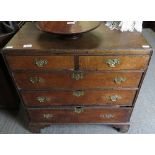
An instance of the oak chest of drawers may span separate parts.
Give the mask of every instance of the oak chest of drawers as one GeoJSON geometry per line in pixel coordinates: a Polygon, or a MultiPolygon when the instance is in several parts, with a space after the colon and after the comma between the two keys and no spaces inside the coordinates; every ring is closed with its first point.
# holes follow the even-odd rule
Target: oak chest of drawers
{"type": "Polygon", "coordinates": [[[108,124],[123,132],[127,131],[129,127],[130,118],[143,80],[149,63],[152,52],[152,50],[144,38],[141,33],[135,32],[134,33],[128,32],[111,31],[103,24],[96,29],[83,35],[82,37],[74,40],[72,39],[65,39],[59,38],[50,34],[44,33],[36,29],[34,23],[26,23],[22,28],[5,47],[2,52],[9,71],[13,79],[21,100],[21,109],[24,111],[20,114],[25,116],[28,127],[32,132],[39,132],[41,128],[52,124],[85,123],[108,124]]]}

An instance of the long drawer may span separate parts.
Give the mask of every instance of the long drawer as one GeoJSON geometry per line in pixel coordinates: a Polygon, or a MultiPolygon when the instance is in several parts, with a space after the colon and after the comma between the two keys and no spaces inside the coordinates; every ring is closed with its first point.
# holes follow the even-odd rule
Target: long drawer
{"type": "Polygon", "coordinates": [[[128,69],[137,70],[144,70],[146,67],[149,59],[149,55],[142,55],[140,56],[136,55],[133,55],[129,56],[80,56],[79,59],[79,63],[80,69],[85,70],[130,70],[128,69]]]}
{"type": "Polygon", "coordinates": [[[90,72],[49,72],[47,73],[14,73],[14,78],[18,87],[18,88],[27,89],[37,89],[54,88],[58,88],[79,89],[95,88],[99,88],[112,87],[110,88],[118,87],[122,88],[123,87],[137,88],[139,84],[141,77],[142,73],[140,72],[90,72]]]}
{"type": "Polygon", "coordinates": [[[42,122],[61,123],[121,123],[128,122],[131,114],[132,109],[130,108],[103,108],[99,107],[97,108],[86,108],[76,107],[74,108],[56,109],[28,109],[28,112],[30,119],[31,122],[42,122]]]}
{"type": "Polygon", "coordinates": [[[131,106],[135,95],[136,91],[132,90],[84,90],[66,91],[57,90],[53,91],[24,91],[21,93],[25,104],[28,106],[48,106],[67,105],[114,105],[131,106]]]}
{"type": "Polygon", "coordinates": [[[74,57],[72,56],[7,56],[7,60],[9,65],[12,70],[28,70],[26,69],[33,70],[40,70],[55,69],[59,70],[66,69],[74,69],[74,57]]]}

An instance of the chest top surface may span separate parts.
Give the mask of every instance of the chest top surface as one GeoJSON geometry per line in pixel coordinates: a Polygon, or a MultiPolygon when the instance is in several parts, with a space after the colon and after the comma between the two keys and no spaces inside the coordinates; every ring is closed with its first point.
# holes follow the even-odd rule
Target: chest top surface
{"type": "Polygon", "coordinates": [[[80,50],[78,51],[87,50],[138,50],[149,51],[151,48],[141,33],[137,32],[122,32],[115,30],[110,30],[103,24],[105,23],[102,24],[96,29],[90,32],[83,34],[83,36],[77,39],[63,39],[48,33],[42,32],[36,28],[35,23],[31,22],[27,22],[17,33],[9,42],[4,48],[5,50],[8,46],[14,47],[10,50],[31,50],[29,51],[36,50],[80,50]],[[29,45],[33,45],[30,48],[29,45]],[[26,48],[23,46],[26,45],[26,48]]]}

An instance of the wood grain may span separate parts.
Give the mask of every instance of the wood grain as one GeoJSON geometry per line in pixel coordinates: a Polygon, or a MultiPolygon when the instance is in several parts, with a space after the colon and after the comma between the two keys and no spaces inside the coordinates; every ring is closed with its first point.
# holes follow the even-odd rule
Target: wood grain
{"type": "Polygon", "coordinates": [[[27,106],[55,106],[60,105],[58,106],[66,105],[70,106],[71,105],[114,105],[128,106],[132,106],[132,104],[136,91],[132,90],[97,90],[99,91],[93,90],[84,90],[82,96],[75,96],[74,93],[80,91],[70,91],[54,90],[52,91],[25,91],[21,93],[24,101],[24,104],[27,106]],[[118,100],[117,98],[116,101],[112,101],[111,98],[111,97],[116,95],[118,96],[118,100]],[[38,97],[42,97],[44,100],[39,102],[38,97]]]}
{"type": "Polygon", "coordinates": [[[142,73],[140,72],[104,72],[106,73],[100,72],[84,72],[83,75],[83,79],[78,80],[72,79],[72,76],[73,72],[50,72],[46,73],[14,73],[14,78],[16,82],[17,87],[21,89],[46,89],[53,88],[76,89],[82,89],[105,88],[121,88],[125,87],[134,88],[138,88],[139,83],[142,73]],[[116,84],[114,80],[114,79],[118,77],[126,78],[126,81],[125,81],[120,84],[116,84]],[[37,83],[33,83],[29,80],[32,78],[39,78],[40,80],[41,81],[37,83]]]}
{"type": "Polygon", "coordinates": [[[30,121],[33,122],[41,122],[60,123],[107,123],[105,122],[114,123],[124,123],[129,121],[132,109],[130,108],[105,108],[99,107],[101,108],[84,108],[82,113],[76,113],[74,108],[56,109],[28,109],[28,112],[30,117],[30,121]]]}
{"type": "Polygon", "coordinates": [[[39,21],[41,22],[36,22],[36,27],[45,32],[50,32],[50,33],[66,35],[77,34],[83,33],[94,29],[98,27],[100,24],[100,22],[94,21],[75,21],[74,24],[69,24],[69,22],[65,21],[39,21]]]}
{"type": "Polygon", "coordinates": [[[139,50],[144,53],[146,52],[144,51],[150,51],[151,47],[147,48],[148,49],[143,48],[143,45],[149,45],[149,44],[143,36],[142,33],[136,32],[121,32],[116,30],[112,31],[108,28],[106,27],[104,23],[102,24],[96,29],[90,32],[85,34],[80,38],[73,40],[75,39],[62,39],[56,36],[46,33],[40,31],[36,28],[35,23],[29,22],[22,27],[22,28],[6,46],[13,46],[13,49],[19,49],[22,54],[23,46],[23,45],[28,44],[32,44],[32,48],[26,48],[23,50],[27,51],[31,52],[31,54],[35,52],[39,52],[41,50],[45,51],[46,49],[49,50],[56,50],[54,49],[61,50],[59,49],[66,50],[72,50],[70,49],[79,50],[93,50],[95,54],[97,49],[101,51],[105,50],[109,50],[107,52],[111,50],[116,50],[115,53],[119,52],[119,50],[128,51],[133,51],[136,49],[135,54],[136,53],[138,53],[136,51],[139,50]],[[36,49],[33,52],[32,49],[36,49]]]}
{"type": "Polygon", "coordinates": [[[59,70],[66,69],[74,69],[74,57],[72,56],[7,56],[7,60],[11,69],[14,70],[27,70],[25,69],[34,70],[42,70],[55,69],[59,70]],[[37,66],[36,62],[42,61],[40,60],[48,62],[47,63],[41,67],[37,66]]]}
{"type": "Polygon", "coordinates": [[[116,55],[118,56],[81,56],[79,57],[79,61],[80,69],[85,70],[117,70],[125,70],[129,69],[134,70],[144,70],[147,66],[148,61],[149,59],[149,55],[135,56],[136,55],[126,56],[122,56],[116,55]],[[116,58],[119,62],[119,64],[116,64],[115,67],[111,67],[107,64],[107,60],[115,60],[116,58]]]}

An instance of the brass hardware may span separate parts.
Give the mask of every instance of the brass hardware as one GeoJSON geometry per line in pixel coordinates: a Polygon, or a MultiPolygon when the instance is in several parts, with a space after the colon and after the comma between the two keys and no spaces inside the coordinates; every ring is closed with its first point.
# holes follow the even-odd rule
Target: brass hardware
{"type": "Polygon", "coordinates": [[[79,114],[80,113],[84,111],[83,107],[75,107],[74,110],[74,112],[79,114]]]}
{"type": "Polygon", "coordinates": [[[31,83],[36,84],[34,83],[39,83],[43,80],[39,77],[30,77],[30,79],[29,79],[31,83]]]}
{"type": "Polygon", "coordinates": [[[120,64],[120,60],[116,58],[117,59],[109,59],[105,62],[109,65],[108,66],[113,68],[117,66],[116,65],[120,64]]]}
{"type": "Polygon", "coordinates": [[[80,97],[80,96],[84,96],[84,91],[80,90],[76,90],[78,91],[73,91],[73,96],[80,97]]]}
{"type": "Polygon", "coordinates": [[[109,119],[114,118],[114,114],[101,114],[100,117],[105,119],[109,119]]]}
{"type": "Polygon", "coordinates": [[[109,96],[109,99],[114,102],[115,102],[123,97],[119,96],[120,95],[111,95],[113,96],[109,96]]]}
{"type": "Polygon", "coordinates": [[[72,79],[76,80],[80,80],[83,79],[84,76],[82,72],[76,72],[76,71],[72,73],[72,79]]]}
{"type": "Polygon", "coordinates": [[[43,117],[47,119],[53,118],[53,114],[43,114],[43,117]]]}
{"type": "Polygon", "coordinates": [[[38,102],[43,103],[44,102],[48,102],[49,100],[49,98],[42,96],[40,96],[36,98],[38,102]]]}
{"type": "Polygon", "coordinates": [[[114,82],[117,84],[121,84],[121,83],[126,81],[128,79],[121,77],[116,77],[115,79],[114,77],[114,82]]]}
{"type": "Polygon", "coordinates": [[[44,59],[35,59],[35,65],[38,67],[44,67],[47,63],[48,65],[48,61],[44,59]]]}

